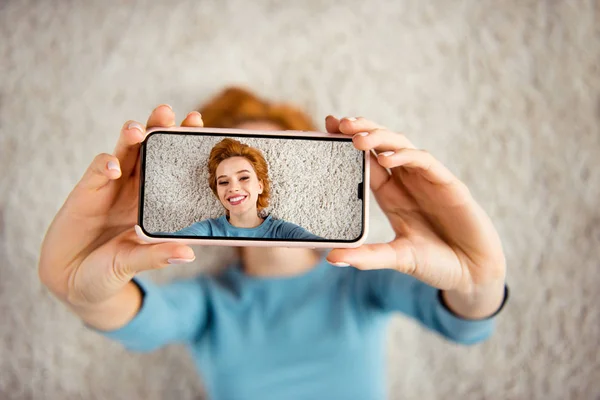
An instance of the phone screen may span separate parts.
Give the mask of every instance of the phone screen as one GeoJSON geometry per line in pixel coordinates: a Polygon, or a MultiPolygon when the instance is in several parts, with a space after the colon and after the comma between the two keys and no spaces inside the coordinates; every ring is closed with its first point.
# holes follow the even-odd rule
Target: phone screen
{"type": "Polygon", "coordinates": [[[164,132],[156,131],[149,134],[142,146],[139,224],[148,236],[157,238],[168,237],[231,240],[255,240],[321,242],[355,242],[363,235],[365,217],[363,204],[365,164],[364,152],[354,148],[351,138],[295,137],[283,135],[246,134],[237,136],[232,133],[164,132]]]}

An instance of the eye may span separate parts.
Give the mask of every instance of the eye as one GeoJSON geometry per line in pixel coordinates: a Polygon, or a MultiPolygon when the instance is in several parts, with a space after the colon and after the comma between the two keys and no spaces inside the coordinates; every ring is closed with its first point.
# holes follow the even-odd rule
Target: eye
{"type": "Polygon", "coordinates": [[[245,177],[241,177],[240,180],[247,180],[250,178],[247,176],[243,176],[245,177]]]}
{"type": "Polygon", "coordinates": [[[217,183],[219,184],[217,185],[223,186],[228,184],[228,182],[226,181],[221,181],[217,183]]]}

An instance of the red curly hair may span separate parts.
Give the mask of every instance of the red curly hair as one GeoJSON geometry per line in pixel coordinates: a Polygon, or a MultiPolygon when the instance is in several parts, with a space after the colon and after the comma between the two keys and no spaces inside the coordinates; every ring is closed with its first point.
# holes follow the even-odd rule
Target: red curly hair
{"type": "Polygon", "coordinates": [[[258,211],[260,211],[269,205],[270,191],[270,181],[268,175],[268,165],[260,150],[240,142],[234,139],[226,138],[215,145],[210,152],[208,164],[209,176],[209,186],[218,199],[217,186],[217,180],[216,171],[219,164],[226,159],[233,157],[243,157],[250,162],[257,175],[258,179],[263,185],[263,192],[258,195],[257,206],[258,211]]]}
{"type": "MultiPolygon", "coordinates": [[[[267,121],[277,124],[285,130],[296,130],[315,131],[316,127],[311,118],[305,112],[291,105],[283,103],[272,103],[260,98],[249,91],[238,87],[228,87],[214,97],[198,109],[202,116],[204,126],[219,128],[233,128],[242,123],[253,121],[267,121]]],[[[209,172],[209,184],[214,194],[218,197],[216,185],[216,170],[220,162],[228,158],[238,156],[246,158],[252,165],[259,179],[263,184],[263,193],[258,196],[257,207],[259,211],[267,207],[269,203],[270,191],[270,181],[268,177],[268,166],[262,154],[259,150],[232,139],[224,139],[216,145],[211,151],[208,164],[209,172]]]]}
{"type": "Polygon", "coordinates": [[[255,121],[268,121],[279,125],[285,130],[298,130],[315,131],[316,127],[309,115],[298,108],[284,103],[272,103],[260,98],[249,91],[238,87],[228,87],[197,110],[202,114],[204,126],[219,128],[232,128],[244,122],[255,121]]]}

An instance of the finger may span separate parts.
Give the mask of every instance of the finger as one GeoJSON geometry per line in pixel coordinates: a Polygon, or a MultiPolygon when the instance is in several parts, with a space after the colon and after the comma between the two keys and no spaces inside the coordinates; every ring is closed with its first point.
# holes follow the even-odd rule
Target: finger
{"type": "Polygon", "coordinates": [[[426,180],[434,184],[449,184],[459,180],[445,167],[445,166],[426,151],[414,149],[400,149],[402,150],[384,152],[379,154],[377,158],[379,164],[384,167],[391,169],[393,174],[398,167],[416,171],[426,180]]]}
{"type": "Polygon", "coordinates": [[[387,182],[390,178],[390,174],[386,168],[379,164],[377,160],[377,156],[373,151],[369,161],[370,163],[370,187],[373,192],[377,192],[381,186],[387,182]]]}
{"type": "Polygon", "coordinates": [[[141,163],[139,160],[139,153],[138,156],[138,160],[135,165],[134,170],[132,174],[132,178],[136,180],[137,180],[140,178],[141,172],[141,163]]]}
{"type": "Polygon", "coordinates": [[[183,121],[182,120],[181,126],[188,127],[203,127],[203,122],[201,114],[197,111],[191,111],[186,117],[183,121]]]}
{"type": "Polygon", "coordinates": [[[97,190],[103,187],[112,180],[116,180],[122,176],[118,158],[109,154],[103,153],[96,156],[86,171],[78,184],[79,187],[91,190],[97,190]]]}
{"type": "Polygon", "coordinates": [[[416,262],[412,245],[405,239],[399,239],[391,243],[366,244],[357,248],[349,249],[335,249],[330,252],[327,257],[327,261],[336,266],[352,266],[362,270],[385,269],[394,269],[407,274],[411,274],[415,271],[416,262]]]}
{"type": "Polygon", "coordinates": [[[151,114],[147,122],[147,128],[156,127],[170,127],[175,125],[175,115],[170,105],[164,104],[155,108],[151,114]]]}
{"type": "Polygon", "coordinates": [[[127,121],[123,126],[116,146],[113,154],[119,159],[122,175],[127,177],[131,175],[137,161],[139,152],[140,144],[144,139],[145,135],[145,128],[139,123],[135,121],[127,121]]]}
{"type": "Polygon", "coordinates": [[[329,115],[325,118],[325,122],[326,130],[329,133],[340,133],[339,128],[340,119],[337,118],[331,115],[329,115]]]}
{"type": "Polygon", "coordinates": [[[177,243],[169,242],[154,244],[136,244],[130,247],[129,246],[117,252],[113,266],[116,274],[120,277],[130,278],[140,272],[149,270],[162,268],[169,265],[183,264],[191,262],[195,260],[195,256],[193,250],[188,246],[177,243]]]}
{"type": "Polygon", "coordinates": [[[353,139],[354,146],[358,149],[367,151],[370,150],[374,150],[378,153],[393,150],[397,150],[405,148],[416,148],[404,135],[380,128],[369,131],[362,131],[354,134],[353,139]]]}
{"type": "MultiPolygon", "coordinates": [[[[376,153],[372,152],[372,157],[370,157],[370,185],[371,189],[375,191],[389,179],[390,173],[384,168],[376,161],[376,153]]],[[[339,119],[332,115],[328,115],[325,119],[325,123],[326,129],[328,133],[340,133],[339,128],[340,123],[341,119],[339,119]]]]}
{"type": "MultiPolygon", "coordinates": [[[[152,112],[146,123],[146,128],[159,127],[170,127],[175,126],[175,115],[173,111],[171,106],[167,104],[163,104],[156,107],[152,112]]],[[[133,177],[135,178],[139,177],[141,169],[139,159],[139,152],[134,165],[133,177]]]]}
{"type": "Polygon", "coordinates": [[[384,127],[374,122],[362,117],[345,117],[340,120],[339,128],[341,133],[353,135],[360,132],[376,130],[377,129],[385,129],[384,127]]]}

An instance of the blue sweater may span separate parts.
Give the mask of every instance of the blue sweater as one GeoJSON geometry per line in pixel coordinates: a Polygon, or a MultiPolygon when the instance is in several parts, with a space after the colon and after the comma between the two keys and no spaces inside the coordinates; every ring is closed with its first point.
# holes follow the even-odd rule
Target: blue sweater
{"type": "Polygon", "coordinates": [[[231,237],[291,239],[304,240],[318,240],[323,239],[318,236],[314,235],[298,225],[279,219],[275,219],[270,215],[266,217],[262,224],[254,228],[241,228],[233,226],[227,219],[225,215],[218,218],[204,220],[193,224],[174,233],[165,233],[171,235],[173,234],[191,236],[210,236],[231,237]]]}
{"type": "Polygon", "coordinates": [[[101,333],[135,351],[151,351],[172,343],[183,343],[187,345],[202,376],[210,399],[350,399],[373,400],[386,398],[385,366],[386,326],[392,312],[400,312],[450,340],[465,344],[472,344],[486,339],[493,331],[495,319],[477,320],[464,320],[452,314],[439,302],[437,290],[411,277],[392,270],[363,271],[353,268],[332,267],[323,259],[316,267],[303,275],[280,278],[259,278],[245,275],[239,263],[232,265],[216,276],[201,276],[160,286],[145,280],[135,280],[144,294],[143,304],[137,315],[126,325],[118,330],[101,333]]]}

